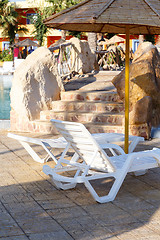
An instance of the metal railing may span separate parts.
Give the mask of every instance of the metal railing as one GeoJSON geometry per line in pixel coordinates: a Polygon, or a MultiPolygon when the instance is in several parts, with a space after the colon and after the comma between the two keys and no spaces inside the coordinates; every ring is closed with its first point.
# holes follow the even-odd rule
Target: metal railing
{"type": "Polygon", "coordinates": [[[59,45],[54,47],[50,47],[49,50],[54,53],[55,57],[56,57],[58,65],[58,71],[60,75],[62,78],[68,76],[73,72],[73,67],[72,69],[73,64],[71,55],[72,47],[73,47],[71,43],[63,43],[59,45]],[[58,49],[58,53],[57,51],[58,49]]]}

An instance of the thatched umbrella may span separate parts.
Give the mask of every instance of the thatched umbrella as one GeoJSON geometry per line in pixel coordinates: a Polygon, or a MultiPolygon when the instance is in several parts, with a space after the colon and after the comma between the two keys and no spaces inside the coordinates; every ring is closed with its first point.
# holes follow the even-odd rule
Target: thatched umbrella
{"type": "Polygon", "coordinates": [[[113,33],[117,34],[119,33],[126,34],[126,51],[125,80],[125,152],[128,153],[128,146],[129,124],[129,34],[160,34],[160,0],[96,0],[86,0],[72,7],[54,15],[45,20],[45,24],[49,27],[66,30],[75,31],[91,32],[104,33],[113,33]]]}
{"type": "Polygon", "coordinates": [[[107,45],[111,45],[119,42],[124,42],[125,40],[125,39],[119,36],[116,35],[114,36],[107,41],[107,45]]]}
{"type": "Polygon", "coordinates": [[[38,47],[39,45],[35,42],[30,39],[25,39],[21,41],[15,44],[15,45],[20,47],[27,46],[34,46],[38,47]]]}

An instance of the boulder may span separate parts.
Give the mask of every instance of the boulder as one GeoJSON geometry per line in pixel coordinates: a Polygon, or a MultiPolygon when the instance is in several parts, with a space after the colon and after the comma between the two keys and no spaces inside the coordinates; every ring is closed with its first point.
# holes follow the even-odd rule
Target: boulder
{"type": "Polygon", "coordinates": [[[29,120],[39,119],[40,115],[40,111],[50,109],[52,101],[60,99],[60,91],[64,90],[62,82],[57,69],[57,64],[56,60],[54,56],[46,47],[40,47],[31,54],[17,67],[14,74],[10,96],[11,98],[11,108],[18,114],[19,118],[22,116],[29,120]]]}
{"type": "Polygon", "coordinates": [[[74,37],[70,39],[69,42],[71,42],[73,47],[72,50],[71,54],[72,64],[72,70],[77,73],[82,74],[88,73],[94,70],[97,70],[96,58],[96,54],[91,50],[89,46],[88,41],[84,40],[81,40],[77,38],[74,37]]]}
{"type": "Polygon", "coordinates": [[[152,115],[150,114],[152,111],[152,98],[150,96],[146,96],[144,97],[136,102],[137,103],[133,106],[133,110],[130,113],[129,121],[131,125],[141,124],[146,123],[151,123],[152,119],[152,115]]]}
{"type": "MultiPolygon", "coordinates": [[[[152,100],[152,112],[150,109],[150,114],[152,125],[155,126],[160,123],[160,100],[159,96],[160,92],[160,56],[158,51],[155,46],[148,42],[144,42],[140,44],[136,52],[135,52],[133,61],[130,65],[129,70],[130,68],[130,76],[129,85],[130,83],[129,91],[130,107],[130,111],[134,110],[136,115],[136,119],[141,117],[141,113],[139,110],[135,112],[137,102],[147,96],[149,96],[152,100]]],[[[125,69],[117,76],[112,81],[114,85],[117,89],[117,91],[122,101],[124,101],[125,97],[125,69]]],[[[146,112],[148,106],[144,104],[145,110],[146,112]]],[[[148,116],[146,120],[147,123],[148,116]]]]}
{"type": "Polygon", "coordinates": [[[133,61],[131,62],[136,62],[140,57],[148,52],[152,49],[155,49],[155,46],[150,42],[142,42],[138,47],[136,51],[133,56],[133,61]]]}

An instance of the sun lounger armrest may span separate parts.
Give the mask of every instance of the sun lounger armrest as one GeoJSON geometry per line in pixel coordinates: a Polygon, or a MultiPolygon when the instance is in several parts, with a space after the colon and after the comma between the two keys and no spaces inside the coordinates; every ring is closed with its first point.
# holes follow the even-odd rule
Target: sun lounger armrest
{"type": "MultiPolygon", "coordinates": [[[[143,163],[145,164],[145,159],[147,160],[148,157],[153,158],[156,160],[157,164],[157,166],[160,166],[160,149],[155,148],[157,149],[152,148],[154,149],[145,151],[137,152],[136,152],[128,154],[128,156],[126,162],[128,162],[129,163],[127,169],[128,167],[127,172],[128,170],[131,166],[133,162],[136,158],[138,159],[140,159],[138,158],[143,159],[143,163]]],[[[146,164],[146,169],[148,169],[148,167],[146,164]]],[[[125,163],[124,165],[126,165],[125,163]]]]}
{"type": "Polygon", "coordinates": [[[131,144],[129,146],[129,153],[133,152],[136,147],[137,146],[139,142],[144,141],[144,138],[143,137],[135,136],[130,136],[130,138],[133,138],[131,144]]]}
{"type": "Polygon", "coordinates": [[[148,150],[140,152],[135,152],[128,155],[128,158],[133,159],[138,157],[142,157],[140,158],[145,157],[143,158],[147,157],[151,157],[155,158],[155,159],[160,165],[160,149],[158,148],[153,148],[152,150],[148,150]]]}
{"type": "Polygon", "coordinates": [[[38,144],[38,145],[42,143],[42,140],[41,139],[24,136],[18,135],[12,133],[8,133],[7,136],[14,139],[19,141],[22,142],[26,142],[34,144],[38,144]]]}
{"type": "Polygon", "coordinates": [[[102,144],[100,145],[102,149],[114,149],[118,150],[121,154],[125,154],[124,150],[119,146],[117,144],[113,144],[107,143],[106,144],[102,144]]]}

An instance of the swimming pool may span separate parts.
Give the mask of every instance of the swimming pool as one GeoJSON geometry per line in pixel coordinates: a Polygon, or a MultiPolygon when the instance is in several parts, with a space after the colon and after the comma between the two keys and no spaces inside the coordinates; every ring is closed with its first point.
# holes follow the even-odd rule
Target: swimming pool
{"type": "Polygon", "coordinates": [[[11,111],[10,102],[10,92],[12,84],[12,81],[13,75],[0,75],[0,120],[3,120],[10,119],[10,109],[11,111]]]}

